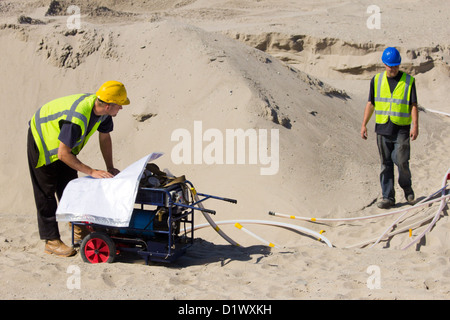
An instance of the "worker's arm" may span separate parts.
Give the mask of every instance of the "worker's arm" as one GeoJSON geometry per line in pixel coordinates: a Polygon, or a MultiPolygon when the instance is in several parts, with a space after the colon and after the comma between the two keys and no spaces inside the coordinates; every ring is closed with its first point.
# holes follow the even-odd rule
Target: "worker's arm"
{"type": "Polygon", "coordinates": [[[412,125],[410,133],[410,139],[414,141],[418,137],[419,133],[419,122],[418,107],[416,103],[413,103],[412,106],[411,113],[412,121],[412,125]]]}
{"type": "Polygon", "coordinates": [[[111,138],[110,133],[105,133],[99,132],[99,141],[100,147],[106,166],[108,172],[114,175],[117,175],[120,171],[114,167],[113,163],[112,142],[111,138]]]}
{"type": "Polygon", "coordinates": [[[86,174],[95,178],[112,178],[113,176],[112,174],[106,171],[93,169],[83,163],[71,152],[71,148],[66,145],[61,141],[58,150],[58,158],[66,164],[73,169],[86,174]]]}
{"type": "Polygon", "coordinates": [[[368,135],[367,132],[367,124],[369,121],[374,111],[374,106],[371,102],[369,100],[365,108],[363,122],[362,121],[361,132],[361,137],[365,140],[366,140],[368,135]]]}

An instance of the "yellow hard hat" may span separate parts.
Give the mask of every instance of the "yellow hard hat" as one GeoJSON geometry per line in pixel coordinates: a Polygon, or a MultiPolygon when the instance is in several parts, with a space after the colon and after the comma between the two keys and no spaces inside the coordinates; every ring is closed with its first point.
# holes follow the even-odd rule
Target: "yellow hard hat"
{"type": "Polygon", "coordinates": [[[97,97],[101,100],[107,103],[112,103],[120,105],[126,105],[130,104],[130,100],[128,99],[127,94],[125,87],[122,82],[114,81],[107,81],[102,85],[96,93],[97,97]]]}

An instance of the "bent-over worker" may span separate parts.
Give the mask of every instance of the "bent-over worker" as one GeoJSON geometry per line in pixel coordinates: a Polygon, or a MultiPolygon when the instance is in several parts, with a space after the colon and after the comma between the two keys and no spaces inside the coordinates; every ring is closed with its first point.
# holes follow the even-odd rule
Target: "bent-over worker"
{"type": "MultiPolygon", "coordinates": [[[[58,224],[56,219],[57,201],[55,195],[60,199],[64,189],[69,182],[78,177],[78,171],[95,178],[110,178],[120,172],[113,166],[112,143],[110,133],[113,129],[113,118],[117,115],[122,106],[130,103],[124,85],[117,81],[106,81],[95,94],[76,94],[56,99],[45,104],[34,114],[29,124],[27,146],[28,162],[37,211],[37,217],[39,233],[41,240],[45,240],[45,252],[66,257],[74,255],[77,251],[61,242],[58,224]],[[99,131],[99,143],[102,155],[106,165],[106,170],[100,170],[94,169],[79,160],[77,156],[89,139],[97,131],[99,131]]],[[[75,236],[81,236],[79,227],[75,232],[75,236]]]]}

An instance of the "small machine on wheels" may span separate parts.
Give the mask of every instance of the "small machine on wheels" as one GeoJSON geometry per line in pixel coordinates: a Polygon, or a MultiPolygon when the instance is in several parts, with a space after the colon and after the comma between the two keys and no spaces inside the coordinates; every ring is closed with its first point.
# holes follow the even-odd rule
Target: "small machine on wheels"
{"type": "Polygon", "coordinates": [[[72,222],[72,244],[74,245],[74,234],[73,229],[75,225],[84,226],[91,232],[81,240],[80,253],[83,261],[90,263],[111,263],[120,252],[133,252],[145,259],[147,265],[150,261],[161,262],[172,262],[185,253],[188,247],[192,246],[194,239],[194,212],[198,210],[210,214],[215,214],[214,210],[204,208],[201,202],[211,198],[236,203],[236,200],[209,195],[196,192],[191,182],[186,180],[179,183],[175,183],[165,187],[139,187],[137,194],[131,220],[128,227],[115,227],[102,225],[97,223],[81,222],[72,222]]]}

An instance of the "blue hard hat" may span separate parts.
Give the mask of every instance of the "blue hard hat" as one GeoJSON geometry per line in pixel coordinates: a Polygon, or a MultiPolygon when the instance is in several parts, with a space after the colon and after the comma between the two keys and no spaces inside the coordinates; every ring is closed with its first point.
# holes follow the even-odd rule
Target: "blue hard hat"
{"type": "Polygon", "coordinates": [[[401,57],[399,52],[396,48],[392,47],[389,47],[385,49],[382,55],[382,62],[387,65],[391,67],[400,65],[401,61],[401,57]]]}

